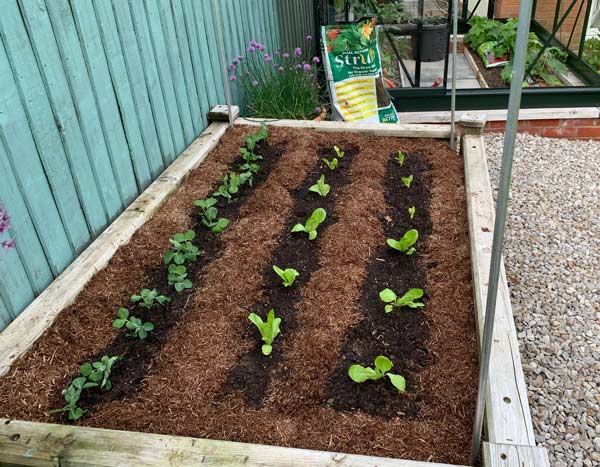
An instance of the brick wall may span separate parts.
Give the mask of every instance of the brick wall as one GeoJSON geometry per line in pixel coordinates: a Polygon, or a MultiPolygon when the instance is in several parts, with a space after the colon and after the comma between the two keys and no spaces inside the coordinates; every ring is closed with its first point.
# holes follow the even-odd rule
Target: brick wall
{"type": "MultiPolygon", "coordinates": [[[[535,134],[540,136],[556,138],[579,139],[595,139],[600,140],[600,118],[585,118],[583,119],[553,119],[525,120],[519,121],[518,130],[520,132],[535,134]]],[[[505,130],[505,121],[491,121],[486,124],[485,132],[496,132],[505,130]]]]}

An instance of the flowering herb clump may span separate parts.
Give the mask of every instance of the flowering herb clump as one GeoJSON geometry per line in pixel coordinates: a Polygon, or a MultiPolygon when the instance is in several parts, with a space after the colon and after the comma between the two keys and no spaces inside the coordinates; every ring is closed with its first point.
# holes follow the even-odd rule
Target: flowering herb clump
{"type": "MultiPolygon", "coordinates": [[[[7,232],[10,227],[10,218],[7,211],[2,203],[0,203],[0,236],[6,232],[7,232]]],[[[14,239],[7,239],[1,242],[2,248],[6,251],[14,247],[14,239]]]]}
{"type": "Polygon", "coordinates": [[[299,46],[290,52],[280,52],[270,53],[264,45],[252,40],[243,55],[236,57],[228,67],[230,73],[229,80],[242,87],[245,95],[245,112],[247,116],[268,118],[307,119],[315,117],[321,113],[317,76],[317,66],[320,61],[319,57],[310,57],[305,53],[310,47],[312,36],[306,36],[306,42],[304,50],[299,46]]]}

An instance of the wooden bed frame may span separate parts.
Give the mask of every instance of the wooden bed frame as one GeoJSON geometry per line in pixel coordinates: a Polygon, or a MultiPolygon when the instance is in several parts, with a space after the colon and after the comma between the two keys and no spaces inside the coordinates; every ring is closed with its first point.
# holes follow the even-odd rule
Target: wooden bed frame
{"type": "MultiPolygon", "coordinates": [[[[50,466],[89,467],[161,466],[180,467],[195,465],[245,467],[272,466],[419,467],[448,465],[432,463],[214,440],[12,420],[0,419],[0,465],[45,467],[50,466]]],[[[217,145],[228,127],[226,123],[212,123],[153,184],[149,187],[13,322],[0,335],[0,376],[6,374],[13,362],[27,351],[62,310],[72,302],[96,272],[105,267],[118,248],[129,241],[135,231],[149,219],[217,145]]],[[[505,272],[503,267],[499,289],[486,404],[485,428],[487,435],[483,448],[483,462],[486,467],[549,467],[546,449],[536,446],[505,272]]],[[[494,218],[494,207],[483,141],[481,135],[464,135],[462,139],[462,155],[464,159],[475,304],[479,337],[482,336],[494,218]]],[[[326,132],[345,131],[381,136],[424,138],[450,138],[449,125],[413,125],[367,124],[279,120],[268,125],[309,129],[326,132]]],[[[235,123],[243,125],[258,125],[258,120],[248,121],[238,118],[235,123]]]]}

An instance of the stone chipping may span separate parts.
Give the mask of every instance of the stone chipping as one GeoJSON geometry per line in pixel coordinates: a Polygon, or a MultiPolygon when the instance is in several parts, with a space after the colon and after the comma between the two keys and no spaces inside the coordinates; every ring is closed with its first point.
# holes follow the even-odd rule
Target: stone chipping
{"type": "MultiPolygon", "coordinates": [[[[600,141],[553,139],[520,133],[517,140],[509,204],[505,245],[505,261],[536,438],[538,443],[548,448],[551,465],[555,467],[600,466],[600,141]]],[[[496,190],[503,145],[503,134],[486,134],[485,141],[493,189],[496,190]]]]}

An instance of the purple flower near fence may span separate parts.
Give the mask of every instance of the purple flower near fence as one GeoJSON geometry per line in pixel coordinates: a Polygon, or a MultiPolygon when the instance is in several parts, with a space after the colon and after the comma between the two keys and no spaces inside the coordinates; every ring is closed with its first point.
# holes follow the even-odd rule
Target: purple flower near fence
{"type": "MultiPolygon", "coordinates": [[[[10,217],[3,204],[0,202],[0,235],[6,232],[10,227],[10,217]]],[[[1,244],[2,248],[7,251],[14,246],[14,239],[4,240],[1,244]]]]}
{"type": "Polygon", "coordinates": [[[258,87],[259,82],[257,80],[253,80],[252,83],[252,85],[256,87],[257,85],[258,87]]]}
{"type": "Polygon", "coordinates": [[[236,79],[237,79],[235,75],[231,75],[229,78],[230,81],[236,81],[236,79]]]}
{"type": "Polygon", "coordinates": [[[294,56],[298,57],[302,55],[302,51],[300,47],[296,47],[298,48],[295,48],[294,52],[294,56]]]}
{"type": "Polygon", "coordinates": [[[14,247],[14,239],[10,239],[2,242],[2,248],[7,252],[12,248],[14,247]]]}
{"type": "Polygon", "coordinates": [[[310,41],[314,38],[310,35],[308,35],[304,38],[308,41],[310,41]]]}
{"type": "Polygon", "coordinates": [[[229,71],[234,71],[235,69],[235,64],[230,64],[228,67],[229,71]]]}
{"type": "Polygon", "coordinates": [[[290,57],[289,53],[285,52],[287,53],[285,53],[282,55],[284,59],[288,59],[290,57]]]}
{"type": "Polygon", "coordinates": [[[307,72],[311,70],[311,65],[309,64],[304,64],[303,69],[307,72]]]}
{"type": "Polygon", "coordinates": [[[318,105],[315,109],[315,113],[320,115],[322,111],[321,107],[318,107],[318,105]]]}
{"type": "Polygon", "coordinates": [[[254,46],[250,45],[252,46],[249,46],[247,50],[248,50],[249,54],[250,53],[256,52],[254,51],[256,50],[254,46]]]}
{"type": "Polygon", "coordinates": [[[272,57],[268,54],[264,54],[263,58],[264,58],[265,61],[270,62],[272,61],[272,57]]]}
{"type": "Polygon", "coordinates": [[[319,57],[315,57],[317,56],[313,57],[312,61],[315,63],[320,63],[320,61],[319,57]]]}

